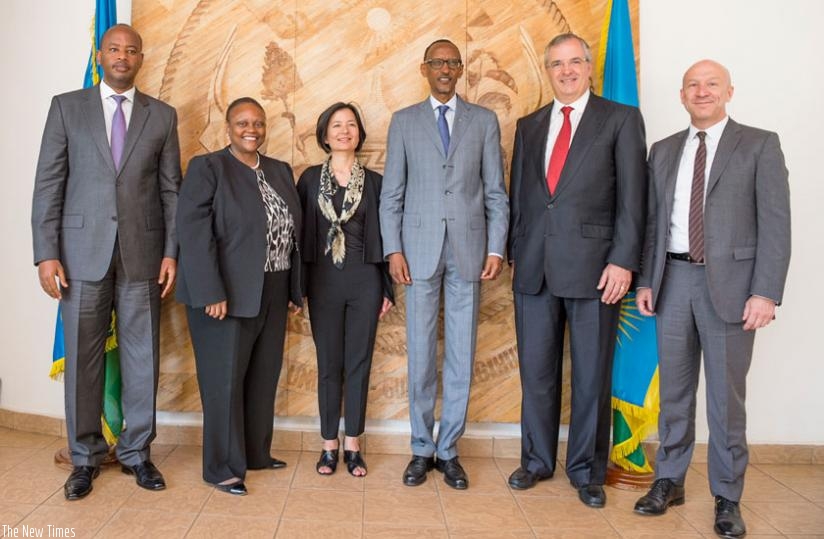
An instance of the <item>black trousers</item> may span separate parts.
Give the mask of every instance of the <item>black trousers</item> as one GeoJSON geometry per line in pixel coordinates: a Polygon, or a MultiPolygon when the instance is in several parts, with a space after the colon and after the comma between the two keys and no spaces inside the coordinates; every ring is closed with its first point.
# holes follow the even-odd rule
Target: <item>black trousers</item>
{"type": "Polygon", "coordinates": [[[289,271],[265,273],[260,312],[256,318],[227,317],[222,321],[206,315],[203,307],[186,309],[194,349],[204,422],[203,433],[203,479],[210,483],[218,483],[234,477],[244,479],[247,469],[262,468],[269,464],[272,438],[275,396],[282,365],[288,301],[289,271]]]}
{"type": "Polygon", "coordinates": [[[569,323],[571,356],[571,410],[565,471],[572,484],[577,487],[589,484],[604,484],[610,448],[609,432],[611,413],[611,383],[614,348],[621,304],[607,305],[596,299],[558,297],[551,294],[545,284],[537,295],[515,294],[515,317],[522,391],[522,413],[521,417],[522,439],[521,465],[523,469],[545,477],[551,476],[555,470],[561,408],[562,370],[565,324],[569,323]]]}
{"type": "Polygon", "coordinates": [[[346,436],[356,437],[363,433],[370,372],[379,313],[382,303],[382,277],[378,266],[374,264],[354,263],[347,261],[343,269],[335,268],[327,256],[317,263],[309,265],[308,304],[313,337],[317,352],[318,376],[318,397],[321,433],[325,441],[338,438],[341,410],[341,404],[345,384],[344,411],[346,436]]]}

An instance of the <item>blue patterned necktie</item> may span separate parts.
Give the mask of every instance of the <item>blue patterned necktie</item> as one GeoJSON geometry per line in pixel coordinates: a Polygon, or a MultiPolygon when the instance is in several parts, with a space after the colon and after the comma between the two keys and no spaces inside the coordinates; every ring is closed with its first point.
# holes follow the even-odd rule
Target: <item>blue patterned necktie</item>
{"type": "Polygon", "coordinates": [[[117,170],[120,171],[120,163],[122,156],[126,138],[126,128],[125,115],[122,106],[123,102],[127,99],[125,95],[113,95],[112,98],[118,103],[112,119],[110,144],[113,161],[117,170]]]}
{"type": "Polygon", "coordinates": [[[446,113],[450,108],[446,105],[437,106],[439,113],[437,124],[445,155],[447,155],[449,147],[450,137],[448,125],[446,118],[446,113]]]}

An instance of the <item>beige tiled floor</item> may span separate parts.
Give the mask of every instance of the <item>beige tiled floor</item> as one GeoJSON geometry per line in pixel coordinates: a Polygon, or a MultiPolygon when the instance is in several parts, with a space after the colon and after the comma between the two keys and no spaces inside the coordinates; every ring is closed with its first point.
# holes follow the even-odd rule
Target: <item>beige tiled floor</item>
{"type": "MultiPolygon", "coordinates": [[[[0,537],[22,536],[41,529],[44,536],[61,536],[129,538],[144,537],[357,538],[572,538],[712,538],[712,501],[706,481],[706,465],[695,465],[688,476],[686,504],[656,518],[634,515],[631,508],[640,493],[607,488],[608,504],[602,511],[582,506],[559,466],[558,476],[526,492],[510,491],[505,482],[518,460],[502,458],[461,458],[470,478],[470,490],[461,493],[446,487],[437,471],[430,474],[428,481],[418,488],[404,487],[399,479],[408,459],[401,455],[365,454],[370,473],[364,480],[348,476],[342,463],[334,476],[324,478],[315,473],[316,452],[275,452],[290,464],[283,470],[250,472],[246,480],[250,495],[237,498],[214,490],[200,479],[200,448],[194,446],[156,445],[152,457],[164,473],[169,487],[163,492],[150,492],[137,488],[132,478],[111,467],[103,470],[90,495],[82,501],[66,502],[61,489],[68,471],[53,465],[53,453],[66,443],[61,438],[0,428],[0,537]]],[[[742,508],[749,530],[748,537],[824,537],[824,465],[757,464],[749,467],[742,508]]]]}

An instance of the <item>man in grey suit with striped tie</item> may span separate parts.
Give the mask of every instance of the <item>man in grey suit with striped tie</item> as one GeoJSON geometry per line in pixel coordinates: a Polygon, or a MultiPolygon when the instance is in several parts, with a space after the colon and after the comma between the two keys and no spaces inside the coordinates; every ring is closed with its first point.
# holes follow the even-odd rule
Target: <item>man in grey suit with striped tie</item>
{"type": "Polygon", "coordinates": [[[656,480],[648,493],[636,502],[635,513],[661,516],[669,506],[685,503],[684,482],[695,444],[695,408],[702,353],[705,373],[709,431],[708,478],[715,501],[715,532],[722,537],[741,537],[747,532],[739,508],[748,459],[745,402],[746,377],[751,361],[755,330],[769,325],[782,298],[790,257],[790,211],[788,175],[777,134],[739,124],[727,116],[726,105],[734,94],[728,70],[716,62],[704,59],[688,69],[683,78],[681,101],[690,115],[690,127],[652,145],[649,158],[649,217],[641,273],[638,280],[637,305],[641,314],[657,317],[660,388],[659,447],[656,459],[656,480]]]}
{"type": "Polygon", "coordinates": [[[104,33],[96,60],[105,73],[100,85],[53,97],[43,136],[34,187],[32,218],[34,258],[43,291],[61,301],[66,349],[65,380],[65,406],[68,442],[74,469],[63,487],[66,499],[77,500],[88,495],[108,447],[101,430],[104,348],[113,308],[115,312],[122,380],[121,399],[126,427],[119,438],[115,452],[124,472],[134,474],[138,485],[151,491],[165,488],[164,479],[150,459],[150,445],[155,436],[155,396],[158,379],[160,299],[172,289],[176,273],[177,242],[174,225],[180,174],[180,161],[175,109],[136,90],[133,83],[143,61],[142,41],[135,29],[119,23],[104,33]]]}
{"type": "Polygon", "coordinates": [[[464,431],[475,349],[480,289],[480,280],[494,280],[501,272],[508,225],[508,201],[504,183],[498,120],[492,111],[466,102],[456,95],[456,85],[464,70],[459,49],[449,40],[437,40],[427,47],[419,70],[429,83],[431,95],[422,102],[395,112],[390,125],[380,211],[384,250],[394,282],[406,286],[408,374],[412,458],[403,475],[403,482],[410,487],[424,483],[428,471],[437,465],[449,487],[466,490],[469,481],[458,459],[456,443],[464,431]],[[434,440],[434,412],[437,389],[437,326],[441,290],[444,296],[445,344],[443,367],[443,402],[438,437],[434,440]]]}

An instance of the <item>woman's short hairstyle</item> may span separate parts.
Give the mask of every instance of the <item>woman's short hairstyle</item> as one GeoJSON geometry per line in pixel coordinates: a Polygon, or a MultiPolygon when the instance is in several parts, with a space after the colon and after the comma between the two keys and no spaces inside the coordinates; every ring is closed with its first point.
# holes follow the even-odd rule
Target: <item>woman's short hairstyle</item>
{"type": "Polygon", "coordinates": [[[358,152],[361,150],[366,139],[367,134],[363,125],[360,114],[356,106],[352,103],[337,102],[329,107],[321,113],[317,120],[316,133],[317,145],[327,153],[331,152],[330,146],[325,142],[328,130],[328,125],[332,116],[341,109],[348,109],[353,112],[359,133],[359,138],[357,146],[354,151],[358,152]]]}
{"type": "Polygon", "coordinates": [[[238,106],[244,104],[250,104],[254,105],[262,111],[263,111],[265,116],[265,110],[260,103],[253,98],[249,97],[240,97],[231,102],[231,103],[226,110],[226,120],[228,124],[232,110],[238,106]]]}

